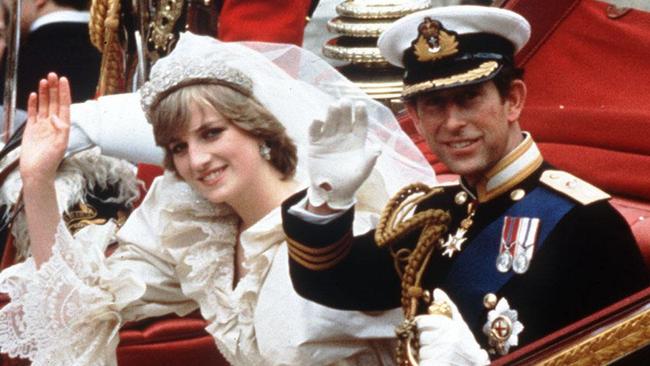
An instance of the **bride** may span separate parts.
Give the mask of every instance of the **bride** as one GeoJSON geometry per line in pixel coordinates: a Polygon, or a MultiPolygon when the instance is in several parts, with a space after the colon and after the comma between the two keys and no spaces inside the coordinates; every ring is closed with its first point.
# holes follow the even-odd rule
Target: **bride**
{"type": "MultiPolygon", "coordinates": [[[[172,313],[185,315],[199,308],[220,352],[232,365],[296,365],[315,364],[374,365],[393,364],[394,328],[402,318],[400,309],[377,314],[333,310],[300,298],[292,288],[288,272],[288,255],[279,206],[287,197],[308,185],[306,162],[308,130],[313,120],[330,121],[335,118],[341,131],[354,129],[354,148],[365,149],[365,164],[355,167],[363,177],[382,149],[373,172],[358,192],[351,191],[342,201],[357,202],[356,232],[369,231],[390,194],[411,181],[430,181],[434,174],[386,108],[368,98],[324,62],[297,47],[257,43],[245,44],[227,43],[185,33],[172,53],[154,66],[150,80],[140,91],[142,111],[128,110],[130,127],[114,133],[127,135],[140,128],[144,117],[152,125],[156,143],[165,150],[165,173],[154,182],[142,204],[118,232],[114,223],[88,227],[73,237],[61,221],[53,181],[68,146],[71,122],[70,93],[67,80],[52,74],[40,82],[38,93],[30,94],[27,127],[23,138],[20,169],[32,257],[0,273],[0,292],[8,293],[12,301],[0,311],[0,351],[32,360],[33,365],[115,365],[119,328],[126,322],[172,313]],[[120,247],[107,259],[103,249],[116,239],[120,247]],[[345,96],[355,102],[339,101],[345,96]]],[[[108,113],[95,113],[103,127],[126,124],[112,119],[114,110],[126,108],[136,95],[124,95],[87,103],[108,113]]]]}

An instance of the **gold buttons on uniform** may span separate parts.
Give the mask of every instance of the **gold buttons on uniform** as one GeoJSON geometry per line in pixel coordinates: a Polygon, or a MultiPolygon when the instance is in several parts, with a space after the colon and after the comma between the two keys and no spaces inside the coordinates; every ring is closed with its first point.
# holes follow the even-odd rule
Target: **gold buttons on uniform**
{"type": "Polygon", "coordinates": [[[510,198],[514,201],[518,201],[525,197],[525,191],[522,189],[514,189],[510,194],[510,198]]]}
{"type": "Polygon", "coordinates": [[[464,204],[467,200],[468,199],[468,195],[466,192],[462,191],[461,191],[457,193],[454,199],[455,203],[459,205],[460,205],[464,204]]]}
{"type": "Polygon", "coordinates": [[[483,303],[485,308],[489,310],[493,309],[496,307],[497,301],[497,297],[494,293],[489,293],[484,296],[483,303]]]}

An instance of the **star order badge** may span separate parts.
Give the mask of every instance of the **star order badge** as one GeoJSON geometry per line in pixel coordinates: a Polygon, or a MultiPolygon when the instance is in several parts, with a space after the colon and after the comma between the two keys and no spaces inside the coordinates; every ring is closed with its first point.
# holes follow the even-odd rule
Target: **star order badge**
{"type": "Polygon", "coordinates": [[[517,217],[505,216],[500,243],[499,252],[496,263],[497,270],[503,273],[508,272],[511,268],[515,273],[522,274],[528,270],[533,255],[539,227],[541,222],[539,218],[521,217],[517,217]]]}
{"type": "Polygon", "coordinates": [[[523,324],[518,319],[518,312],[510,307],[509,303],[505,298],[501,298],[493,309],[489,311],[487,321],[483,328],[483,332],[488,338],[488,342],[491,348],[490,351],[502,355],[507,354],[512,346],[518,346],[518,336],[524,328],[523,324]]]}

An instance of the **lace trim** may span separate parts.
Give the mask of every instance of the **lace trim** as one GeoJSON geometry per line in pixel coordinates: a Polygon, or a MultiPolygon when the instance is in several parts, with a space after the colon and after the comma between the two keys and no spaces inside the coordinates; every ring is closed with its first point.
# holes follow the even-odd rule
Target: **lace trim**
{"type": "Polygon", "coordinates": [[[31,257],[25,263],[14,265],[0,274],[0,291],[6,292],[13,300],[0,311],[0,349],[12,357],[19,357],[31,359],[33,365],[115,365],[115,349],[119,341],[117,333],[122,320],[118,310],[111,305],[116,301],[109,292],[101,288],[100,276],[108,273],[101,260],[103,253],[88,253],[89,248],[73,239],[61,223],[57,233],[50,260],[37,270],[31,257]]]}

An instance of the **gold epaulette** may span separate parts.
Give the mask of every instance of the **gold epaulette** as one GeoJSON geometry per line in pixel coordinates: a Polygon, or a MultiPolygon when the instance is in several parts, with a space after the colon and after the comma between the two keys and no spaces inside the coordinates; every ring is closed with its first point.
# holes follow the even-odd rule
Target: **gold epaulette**
{"type": "Polygon", "coordinates": [[[563,194],[584,205],[586,205],[594,202],[611,198],[611,196],[605,192],[585,181],[567,172],[558,170],[545,170],[541,176],[540,181],[547,186],[563,194]]]}

